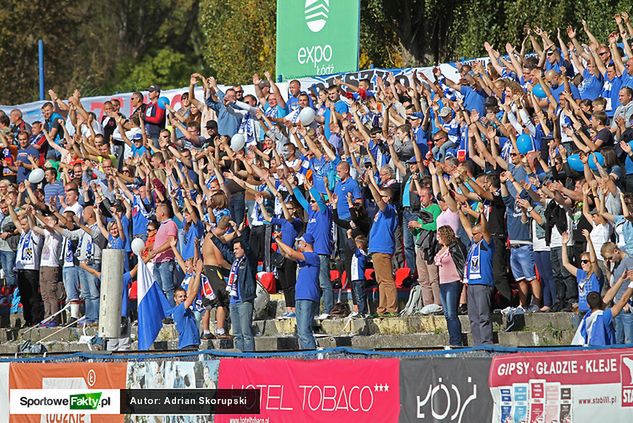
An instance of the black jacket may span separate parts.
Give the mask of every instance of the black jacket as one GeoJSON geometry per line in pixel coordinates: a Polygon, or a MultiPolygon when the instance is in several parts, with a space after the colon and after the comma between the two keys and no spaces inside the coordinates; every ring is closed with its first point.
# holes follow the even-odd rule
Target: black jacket
{"type": "MultiPolygon", "coordinates": [[[[245,230],[239,239],[245,252],[245,256],[237,271],[237,284],[241,302],[251,301],[255,299],[257,284],[256,280],[257,266],[257,258],[251,251],[248,241],[248,230],[245,230]]],[[[226,244],[222,243],[215,235],[212,239],[214,244],[219,250],[226,261],[230,263],[234,263],[236,259],[235,255],[231,248],[226,244]]]]}

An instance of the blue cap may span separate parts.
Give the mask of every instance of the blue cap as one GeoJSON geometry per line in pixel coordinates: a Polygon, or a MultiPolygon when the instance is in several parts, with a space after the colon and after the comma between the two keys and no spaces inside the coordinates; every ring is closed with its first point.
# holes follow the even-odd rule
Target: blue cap
{"type": "Polygon", "coordinates": [[[309,233],[304,233],[302,237],[298,239],[303,241],[307,244],[313,245],[315,241],[315,240],[313,235],[309,233]]]}

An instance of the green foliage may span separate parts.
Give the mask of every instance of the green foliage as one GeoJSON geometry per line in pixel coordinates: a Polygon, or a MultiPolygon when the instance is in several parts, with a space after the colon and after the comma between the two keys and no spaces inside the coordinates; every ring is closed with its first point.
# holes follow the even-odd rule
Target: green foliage
{"type": "Polygon", "coordinates": [[[157,54],[145,56],[144,60],[137,62],[130,60],[121,63],[116,73],[118,82],[115,91],[133,91],[145,89],[153,84],[158,84],[163,89],[179,88],[188,85],[191,68],[186,56],[182,53],[176,52],[169,48],[160,49],[157,54]]]}
{"type": "Polygon", "coordinates": [[[275,68],[276,2],[272,0],[263,1],[257,0],[200,0],[200,24],[204,39],[204,46],[202,54],[208,66],[214,70],[220,82],[233,83],[247,83],[251,80],[254,73],[262,73],[267,70],[273,73],[275,68]]]}

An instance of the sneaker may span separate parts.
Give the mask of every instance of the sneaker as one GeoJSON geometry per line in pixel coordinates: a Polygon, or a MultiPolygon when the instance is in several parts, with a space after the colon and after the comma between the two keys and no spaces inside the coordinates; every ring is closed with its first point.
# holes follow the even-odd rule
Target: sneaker
{"type": "Polygon", "coordinates": [[[67,322],[67,327],[76,327],[78,319],[74,317],[70,317],[68,323],[67,322]]]}
{"type": "Polygon", "coordinates": [[[322,314],[316,317],[315,319],[320,321],[325,320],[330,318],[330,315],[327,313],[322,313],[322,314]]]}
{"type": "Polygon", "coordinates": [[[47,328],[55,328],[59,325],[58,324],[57,322],[53,320],[53,321],[48,322],[46,325],[47,328]]]}
{"type": "Polygon", "coordinates": [[[172,318],[171,318],[168,317],[163,319],[163,324],[169,325],[167,324],[173,324],[174,322],[172,318]]]}
{"type": "Polygon", "coordinates": [[[443,308],[439,305],[433,303],[425,306],[419,311],[420,314],[425,315],[429,315],[441,312],[443,312],[443,308]]]}
{"type": "Polygon", "coordinates": [[[540,311],[540,309],[538,305],[536,304],[532,304],[527,310],[528,313],[535,313],[540,311]]]}
{"type": "Polygon", "coordinates": [[[468,309],[467,304],[460,304],[458,308],[458,315],[465,315],[468,313],[468,309]]]}
{"type": "Polygon", "coordinates": [[[540,312],[542,312],[546,313],[551,311],[551,308],[548,306],[542,306],[544,307],[540,308],[540,312]]]}
{"type": "Polygon", "coordinates": [[[277,320],[284,320],[288,318],[288,316],[289,312],[284,312],[282,315],[277,317],[277,320]]]}
{"type": "Polygon", "coordinates": [[[214,335],[209,332],[205,333],[204,332],[200,338],[203,340],[207,340],[214,339],[215,337],[214,335]]]}
{"type": "Polygon", "coordinates": [[[352,312],[349,316],[351,318],[355,318],[360,316],[361,315],[357,312],[356,311],[352,312]]]}
{"type": "Polygon", "coordinates": [[[288,319],[296,318],[296,313],[294,312],[287,312],[285,318],[288,319]]]}

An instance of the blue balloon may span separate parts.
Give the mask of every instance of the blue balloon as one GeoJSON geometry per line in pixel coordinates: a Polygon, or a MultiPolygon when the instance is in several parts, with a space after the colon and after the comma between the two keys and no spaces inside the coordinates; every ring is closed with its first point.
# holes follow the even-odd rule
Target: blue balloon
{"type": "Polygon", "coordinates": [[[534,151],[534,147],[531,136],[527,134],[521,134],[517,139],[517,140],[516,144],[520,154],[524,155],[532,151],[534,151]]]}
{"type": "Polygon", "coordinates": [[[534,86],[532,90],[533,94],[538,98],[539,98],[543,99],[547,97],[545,92],[543,88],[540,83],[534,86]]]}
{"type": "Polygon", "coordinates": [[[162,96],[164,97],[160,97],[157,102],[159,108],[164,109],[165,109],[167,104],[170,104],[170,100],[166,97],[162,96]]]}
{"type": "Polygon", "coordinates": [[[604,167],[605,159],[604,161],[604,156],[599,152],[595,152],[590,154],[588,162],[589,164],[590,169],[595,170],[597,170],[596,159],[600,166],[604,167]]]}
{"type": "Polygon", "coordinates": [[[571,169],[577,172],[583,172],[584,170],[584,165],[580,158],[578,154],[574,154],[569,156],[568,155],[567,162],[571,169]]]}

